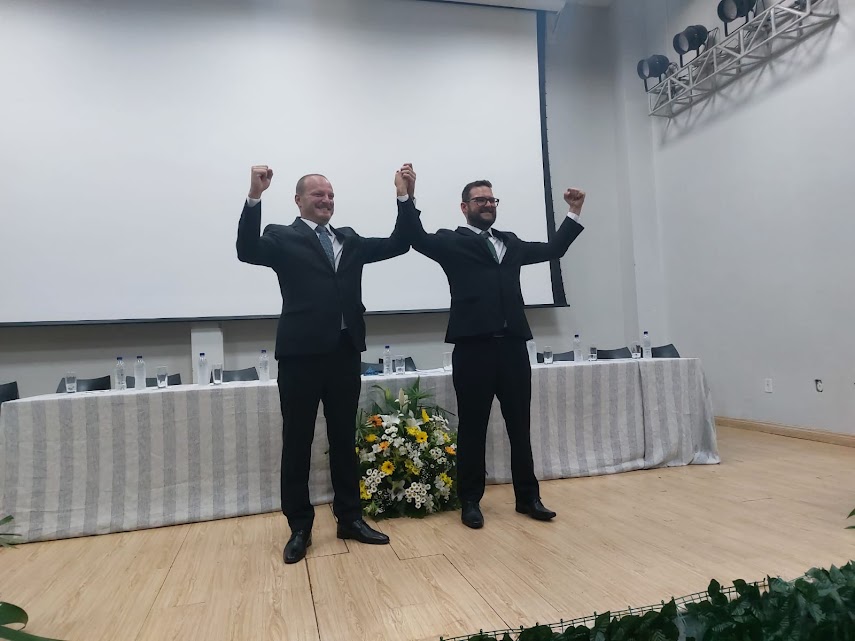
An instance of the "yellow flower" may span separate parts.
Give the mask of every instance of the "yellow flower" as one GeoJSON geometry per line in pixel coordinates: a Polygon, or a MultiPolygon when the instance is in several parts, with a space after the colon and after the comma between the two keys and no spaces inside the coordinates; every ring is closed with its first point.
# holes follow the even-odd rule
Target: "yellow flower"
{"type": "Polygon", "coordinates": [[[390,445],[389,441],[383,441],[377,446],[379,447],[381,451],[386,450],[389,446],[390,445]]]}
{"type": "Polygon", "coordinates": [[[451,487],[453,482],[451,478],[448,474],[444,473],[439,474],[440,478],[443,482],[444,482],[446,486],[450,488],[451,487]]]}
{"type": "Polygon", "coordinates": [[[446,453],[453,456],[454,455],[456,455],[456,453],[455,449],[451,446],[446,446],[445,449],[446,453]]]}
{"type": "Polygon", "coordinates": [[[365,438],[366,442],[372,443],[377,440],[377,436],[374,434],[368,434],[365,438]]]}
{"type": "Polygon", "coordinates": [[[430,418],[427,413],[425,409],[422,409],[422,419],[424,423],[426,423],[430,422],[430,418]]]}
{"type": "Polygon", "coordinates": [[[364,480],[360,480],[360,486],[359,484],[360,492],[360,499],[367,500],[371,498],[371,495],[367,491],[367,489],[364,480]]]}
{"type": "Polygon", "coordinates": [[[416,467],[410,459],[405,460],[405,468],[411,475],[417,476],[420,474],[420,470],[416,467]]]}
{"type": "Polygon", "coordinates": [[[394,464],[390,461],[386,461],[381,465],[380,469],[384,474],[389,475],[393,473],[395,469],[394,464]]]}
{"type": "Polygon", "coordinates": [[[360,451],[360,449],[361,448],[357,447],[356,446],[355,451],[358,455],[360,451]]]}
{"type": "Polygon", "coordinates": [[[444,442],[447,443],[451,441],[451,438],[449,434],[445,433],[443,434],[444,442]]]}
{"type": "Polygon", "coordinates": [[[415,434],[415,438],[416,442],[420,443],[424,443],[427,441],[428,435],[425,431],[419,431],[415,434]]]}
{"type": "Polygon", "coordinates": [[[421,431],[419,428],[415,427],[408,427],[407,429],[407,433],[411,436],[415,436],[421,431]]]}

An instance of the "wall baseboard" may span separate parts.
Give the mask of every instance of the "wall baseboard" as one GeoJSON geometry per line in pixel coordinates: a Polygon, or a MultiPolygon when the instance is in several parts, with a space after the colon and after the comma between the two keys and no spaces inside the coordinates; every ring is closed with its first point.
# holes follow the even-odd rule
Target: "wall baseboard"
{"type": "Polygon", "coordinates": [[[855,435],[850,435],[831,432],[757,421],[716,416],[715,421],[717,426],[728,427],[773,434],[783,436],[802,439],[855,448],[855,435]]]}

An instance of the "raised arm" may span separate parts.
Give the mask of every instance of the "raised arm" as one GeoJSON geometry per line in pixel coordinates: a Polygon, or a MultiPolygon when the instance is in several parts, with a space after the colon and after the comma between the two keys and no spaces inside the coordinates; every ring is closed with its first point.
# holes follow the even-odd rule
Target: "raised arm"
{"type": "Polygon", "coordinates": [[[416,251],[438,262],[442,262],[443,252],[440,242],[434,234],[430,234],[425,231],[420,220],[420,212],[415,206],[414,197],[416,176],[412,164],[405,164],[396,175],[396,187],[398,187],[398,223],[401,227],[407,241],[416,251]],[[398,186],[398,174],[403,178],[406,189],[398,186]]]}
{"type": "Polygon", "coordinates": [[[565,254],[571,244],[585,228],[578,222],[585,199],[585,192],[574,188],[565,190],[564,199],[569,207],[569,213],[549,242],[522,242],[522,264],[533,264],[560,258],[565,254]]]}
{"type": "Polygon", "coordinates": [[[400,198],[407,195],[407,185],[400,170],[395,173],[395,185],[399,200],[398,214],[395,227],[390,237],[386,238],[367,238],[363,239],[365,249],[366,263],[378,262],[404,254],[409,250],[410,244],[404,228],[400,205],[400,198]]]}
{"type": "Polygon", "coordinates": [[[273,267],[276,256],[276,245],[272,236],[268,234],[261,235],[261,195],[270,185],[273,172],[266,164],[251,167],[251,186],[239,222],[236,246],[238,259],[243,262],[264,266],[273,267]]]}

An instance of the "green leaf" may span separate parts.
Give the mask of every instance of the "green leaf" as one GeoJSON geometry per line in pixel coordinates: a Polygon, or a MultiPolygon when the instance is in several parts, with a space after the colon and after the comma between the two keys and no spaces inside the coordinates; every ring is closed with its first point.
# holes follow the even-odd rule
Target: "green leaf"
{"type": "Polygon", "coordinates": [[[550,627],[542,625],[537,625],[537,626],[523,630],[518,637],[518,641],[551,641],[554,636],[550,627]]]}
{"type": "Polygon", "coordinates": [[[21,608],[13,604],[0,602],[0,639],[11,641],[58,641],[56,640],[38,636],[16,629],[11,629],[5,626],[12,624],[24,626],[28,623],[28,614],[21,608]]]}
{"type": "Polygon", "coordinates": [[[20,607],[10,603],[0,602],[0,626],[5,626],[11,624],[18,624],[25,626],[28,621],[28,614],[20,607]]]}

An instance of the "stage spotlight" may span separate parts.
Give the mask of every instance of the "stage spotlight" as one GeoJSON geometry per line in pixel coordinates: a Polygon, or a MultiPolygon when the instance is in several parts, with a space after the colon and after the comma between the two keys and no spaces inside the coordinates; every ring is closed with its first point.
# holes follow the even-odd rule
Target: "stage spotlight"
{"type": "Polygon", "coordinates": [[[756,0],[721,0],[718,5],[717,12],[725,27],[725,36],[729,35],[728,30],[729,24],[739,18],[744,18],[747,24],[749,14],[755,10],[756,4],[756,0]]]}
{"type": "Polygon", "coordinates": [[[694,25],[688,27],[682,32],[674,36],[673,41],[673,47],[680,57],[680,66],[683,66],[683,55],[691,51],[695,51],[699,54],[700,48],[704,46],[709,36],[709,32],[707,28],[702,25],[694,25]]]}
{"type": "Polygon", "coordinates": [[[649,57],[650,58],[640,60],[637,65],[637,74],[644,82],[645,90],[649,89],[647,80],[654,77],[661,78],[668,70],[670,62],[666,55],[657,54],[649,57]]]}

